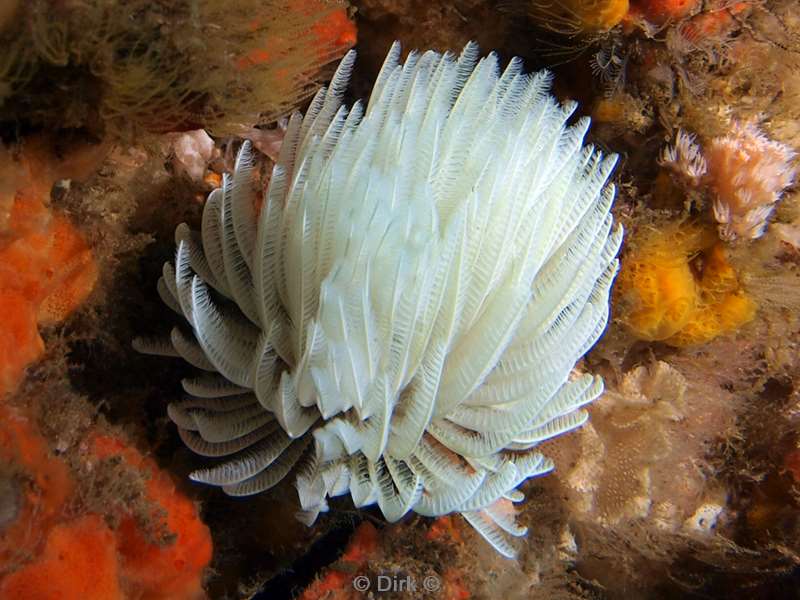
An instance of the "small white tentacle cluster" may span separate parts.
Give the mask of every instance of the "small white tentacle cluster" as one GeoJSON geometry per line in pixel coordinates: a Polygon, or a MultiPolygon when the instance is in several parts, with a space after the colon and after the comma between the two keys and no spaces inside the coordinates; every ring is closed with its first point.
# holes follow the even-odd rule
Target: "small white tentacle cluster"
{"type": "Polygon", "coordinates": [[[559,105],[548,93],[550,74],[526,75],[518,58],[500,75],[495,54],[477,61],[478,48],[470,43],[461,54],[413,53],[401,65],[399,44],[392,46],[366,107],[341,103],[356,55],[345,56],[328,88],[317,93],[305,117],[293,114],[263,201],[255,180],[254,158],[246,142],[231,175],[207,199],[199,235],[179,225],[175,265],[166,264],[158,288],[164,302],[185,318],[189,326],[173,329],[170,347],[137,342],[141,350],[180,356],[208,374],[182,382],[189,399],[170,405],[169,412],[187,446],[199,454],[225,460],[191,475],[194,480],[221,486],[230,495],[248,495],[270,488],[294,469],[304,522],[312,523],[329,497],[349,492],[357,507],[376,503],[390,522],[412,511],[429,516],[459,512],[504,555],[514,555],[510,536],[524,535],[511,504],[524,498],[517,488],[527,478],[550,471],[553,464],[536,450],[540,442],[583,424],[587,414],[579,409],[602,393],[600,377],[569,375],[576,362],[604,331],[622,231],[612,227],[613,186],[605,184],[616,161],[582,145],[589,119],[566,126],[576,104],[559,105]]]}

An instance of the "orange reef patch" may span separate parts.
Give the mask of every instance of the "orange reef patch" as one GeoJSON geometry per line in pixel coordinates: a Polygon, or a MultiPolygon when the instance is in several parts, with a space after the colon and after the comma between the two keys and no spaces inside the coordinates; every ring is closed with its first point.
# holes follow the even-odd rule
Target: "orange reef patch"
{"type": "Polygon", "coordinates": [[[322,576],[307,587],[298,599],[303,600],[355,600],[365,597],[379,596],[384,592],[394,597],[394,593],[408,594],[412,597],[436,597],[445,600],[468,600],[472,594],[465,583],[466,571],[461,567],[447,564],[463,553],[464,547],[460,521],[457,517],[446,516],[435,519],[418,543],[436,546],[443,561],[436,574],[417,570],[419,563],[427,563],[426,568],[431,566],[428,560],[408,553],[407,547],[394,547],[386,541],[396,536],[408,537],[408,525],[392,525],[380,532],[369,522],[365,521],[359,525],[341,557],[326,570],[322,576]],[[380,584],[393,588],[381,591],[380,584]]]}
{"type": "Polygon", "coordinates": [[[358,597],[358,593],[354,589],[353,584],[358,570],[366,566],[369,560],[374,560],[379,549],[378,531],[370,522],[363,522],[356,531],[336,567],[329,569],[324,576],[307,587],[301,596],[299,600],[343,600],[358,597]]]}
{"type": "Polygon", "coordinates": [[[662,25],[669,22],[678,21],[686,17],[698,9],[702,3],[697,0],[634,0],[630,13],[630,17],[640,17],[655,25],[662,25]]]}
{"type": "Polygon", "coordinates": [[[742,18],[746,12],[750,10],[751,2],[734,2],[721,7],[697,14],[685,23],[681,29],[681,35],[689,42],[696,45],[710,41],[723,41],[735,26],[738,18],[742,18]]]}
{"type": "Polygon", "coordinates": [[[447,543],[462,543],[463,539],[460,531],[453,516],[448,515],[440,517],[434,520],[426,533],[426,539],[430,541],[441,541],[447,543]]]}

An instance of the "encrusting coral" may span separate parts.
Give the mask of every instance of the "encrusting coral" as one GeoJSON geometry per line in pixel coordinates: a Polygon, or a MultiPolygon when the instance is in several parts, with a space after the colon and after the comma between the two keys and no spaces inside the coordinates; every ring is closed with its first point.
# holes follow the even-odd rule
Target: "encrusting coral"
{"type": "Polygon", "coordinates": [[[696,514],[709,514],[710,505],[724,506],[724,492],[709,486],[707,474],[711,469],[701,464],[715,437],[733,430],[733,408],[686,378],[681,372],[659,360],[650,365],[636,367],[625,374],[618,388],[609,390],[591,407],[591,421],[573,439],[549,441],[549,448],[559,469],[558,478],[566,492],[568,504],[575,518],[609,527],[643,518],[650,518],[658,530],[706,533],[713,527],[714,519],[707,519],[702,524],[693,520],[696,514]]]}
{"type": "MultiPolygon", "coordinates": [[[[744,401],[710,366],[729,362],[728,356],[681,351],[678,355],[684,358],[679,366],[654,359],[626,370],[618,377],[610,375],[604,395],[591,405],[589,423],[574,435],[548,441],[543,447],[556,463],[555,475],[544,484],[550,488],[545,501],[558,503],[563,511],[562,561],[610,597],[658,598],[665,577],[675,577],[684,582],[696,572],[682,565],[684,560],[702,560],[703,568],[729,576],[745,556],[755,557],[749,546],[741,547],[734,524],[739,514],[738,485],[725,476],[719,451],[740,438],[739,418],[744,401]]],[[[718,347],[735,347],[728,340],[719,340],[718,347]]]]}
{"type": "Polygon", "coordinates": [[[349,111],[341,103],[355,54],[345,56],[329,88],[319,91],[305,117],[293,114],[260,211],[253,157],[247,143],[240,152],[234,173],[207,199],[200,235],[178,226],[176,267],[166,264],[158,288],[165,303],[186,318],[192,333],[176,326],[168,343],[136,342],[140,350],[181,357],[209,374],[182,382],[189,399],[169,405],[169,413],[187,446],[202,455],[229,459],[191,474],[194,480],[221,486],[229,495],[250,495],[269,488],[295,469],[303,520],[310,524],[327,506],[326,497],[350,493],[357,507],[377,503],[388,520],[395,521],[411,510],[430,517],[458,511],[504,555],[515,554],[508,537],[526,533],[515,521],[512,503],[523,500],[518,484],[553,467],[537,448],[539,442],[581,425],[587,416],[580,408],[602,392],[602,380],[589,374],[570,379],[571,368],[604,331],[622,231],[612,227],[613,186],[605,184],[616,161],[582,145],[589,119],[566,126],[576,104],[559,105],[548,95],[549,74],[525,75],[517,58],[500,75],[494,54],[478,62],[476,47],[468,44],[460,56],[412,53],[403,65],[397,43],[390,51],[366,107],[357,102],[349,111]]]}

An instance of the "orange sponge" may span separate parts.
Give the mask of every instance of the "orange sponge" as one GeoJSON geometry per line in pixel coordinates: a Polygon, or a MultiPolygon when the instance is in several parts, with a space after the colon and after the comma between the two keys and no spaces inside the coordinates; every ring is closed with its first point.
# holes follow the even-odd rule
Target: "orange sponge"
{"type": "Polygon", "coordinates": [[[608,31],[620,23],[629,11],[629,0],[556,0],[552,2],[542,2],[538,0],[529,0],[527,4],[530,15],[541,27],[548,28],[568,35],[587,34],[608,31]]]}
{"type": "Polygon", "coordinates": [[[26,298],[35,307],[39,324],[46,325],[61,321],[81,303],[92,290],[97,277],[97,269],[87,245],[76,229],[64,217],[56,216],[42,229],[15,240],[0,250],[0,290],[17,292],[26,298]]]}
{"type": "Polygon", "coordinates": [[[147,497],[157,508],[151,516],[157,527],[167,535],[161,542],[150,539],[142,529],[133,515],[124,515],[117,532],[117,547],[121,557],[122,575],[134,592],[133,597],[145,600],[187,600],[202,597],[202,576],[211,559],[212,547],[210,532],[200,519],[196,508],[192,501],[177,490],[171,478],[157,467],[153,461],[144,457],[135,449],[118,438],[106,435],[96,435],[92,441],[93,452],[100,458],[120,457],[128,465],[149,475],[146,487],[147,497]]]}
{"type": "Polygon", "coordinates": [[[734,331],[754,318],[757,307],[754,301],[743,292],[739,291],[723,297],[719,302],[703,304],[693,315],[691,319],[681,331],[666,340],[668,344],[678,347],[684,347],[698,345],[709,342],[720,335],[734,331]]]}
{"type": "Polygon", "coordinates": [[[612,28],[622,21],[628,12],[629,8],[629,0],[571,0],[566,3],[569,7],[579,18],[585,30],[590,31],[606,31],[612,28]]]}
{"type": "Polygon", "coordinates": [[[4,529],[0,538],[0,565],[7,566],[14,557],[22,557],[35,553],[50,527],[61,518],[65,503],[72,493],[74,485],[65,462],[51,456],[46,442],[28,419],[14,409],[0,404],[0,421],[3,425],[0,429],[0,458],[18,472],[25,483],[22,505],[16,519],[4,529]]]}
{"type": "Polygon", "coordinates": [[[44,344],[38,332],[35,308],[23,295],[17,292],[0,288],[0,314],[5,315],[5,322],[0,329],[0,399],[6,393],[15,389],[23,374],[25,367],[39,358],[44,350],[44,344]]]}
{"type": "Polygon", "coordinates": [[[64,507],[73,495],[75,486],[65,462],[51,456],[46,443],[32,423],[11,407],[0,405],[0,457],[23,484],[22,503],[15,520],[6,526],[0,539],[0,577],[20,563],[29,562],[0,581],[0,599],[61,599],[191,600],[202,597],[202,575],[211,558],[211,538],[207,528],[200,520],[194,504],[176,490],[169,476],[118,438],[107,435],[95,435],[90,446],[99,458],[119,457],[128,465],[147,474],[146,495],[154,508],[149,518],[164,535],[164,540],[153,540],[133,515],[122,514],[116,531],[109,530],[98,515],[89,515],[70,523],[64,523],[64,507]]]}
{"type": "Polygon", "coordinates": [[[700,230],[694,227],[681,228],[673,227],[650,233],[624,258],[617,282],[617,295],[624,304],[622,318],[638,338],[649,341],[664,340],[677,333],[689,322],[697,307],[699,290],[689,262],[693,255],[709,242],[700,230]]]}
{"type": "Polygon", "coordinates": [[[19,382],[25,366],[39,357],[45,348],[38,332],[37,325],[49,325],[61,321],[83,302],[92,290],[99,273],[87,244],[74,226],[65,217],[52,215],[45,204],[52,181],[50,171],[44,167],[38,175],[31,165],[35,162],[30,160],[21,162],[14,196],[10,199],[4,196],[1,200],[10,204],[4,230],[0,234],[0,309],[5,318],[0,328],[0,397],[13,390],[19,382]]]}
{"type": "Polygon", "coordinates": [[[54,526],[48,535],[44,550],[38,559],[3,579],[0,585],[0,598],[7,600],[122,600],[123,596],[119,587],[118,568],[113,534],[98,515],[89,515],[72,522],[54,526]]]}
{"type": "Polygon", "coordinates": [[[455,543],[461,543],[463,540],[460,529],[459,529],[453,516],[448,515],[436,518],[426,532],[426,539],[433,541],[434,540],[455,543]]]}

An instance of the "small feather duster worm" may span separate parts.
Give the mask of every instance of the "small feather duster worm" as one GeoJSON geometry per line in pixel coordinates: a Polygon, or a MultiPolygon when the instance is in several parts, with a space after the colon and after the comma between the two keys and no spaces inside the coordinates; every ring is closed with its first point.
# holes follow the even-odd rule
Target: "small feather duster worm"
{"type": "Polygon", "coordinates": [[[553,464],[536,450],[540,442],[583,424],[587,415],[578,409],[601,394],[603,381],[590,375],[569,376],[574,364],[597,340],[607,323],[609,290],[617,268],[622,229],[612,230],[613,186],[605,184],[616,160],[581,145],[589,119],[565,126],[576,104],[558,105],[548,93],[549,74],[526,75],[518,58],[500,75],[494,54],[476,63],[477,47],[469,44],[459,57],[428,52],[399,63],[400,46],[392,46],[365,109],[359,102],[348,110],[341,101],[356,55],[345,56],[330,86],[316,94],[306,116],[293,115],[262,203],[249,145],[242,147],[233,174],[207,198],[200,235],[178,226],[176,266],[166,264],[158,288],[163,300],[189,323],[172,331],[171,344],[136,343],[144,351],[180,356],[208,374],[182,382],[188,398],[168,407],[186,445],[199,454],[224,460],[192,474],[194,480],[220,486],[231,496],[266,491],[294,470],[305,523],[327,509],[326,497],[350,493],[357,507],[377,503],[387,520],[396,521],[411,510],[430,517],[458,511],[505,556],[515,554],[510,537],[526,533],[515,521],[512,503],[524,498],[516,488],[528,478],[549,471],[553,464]]]}

